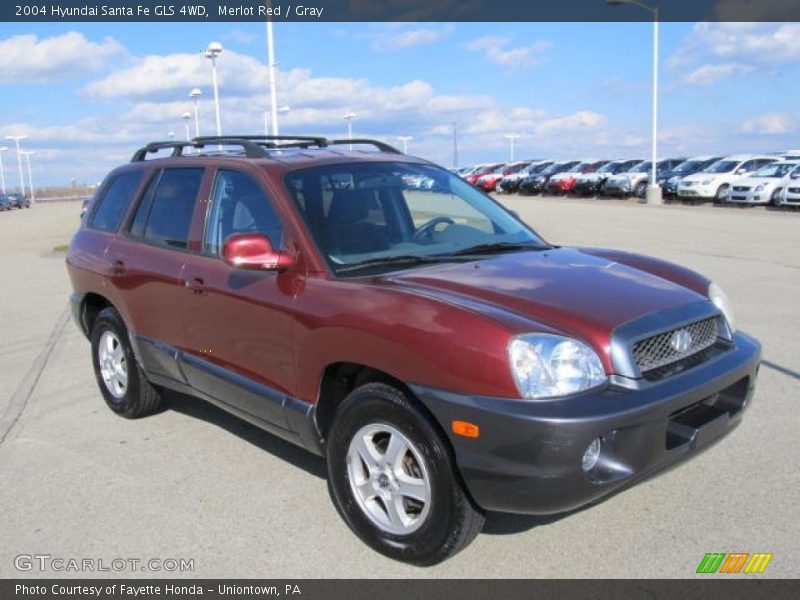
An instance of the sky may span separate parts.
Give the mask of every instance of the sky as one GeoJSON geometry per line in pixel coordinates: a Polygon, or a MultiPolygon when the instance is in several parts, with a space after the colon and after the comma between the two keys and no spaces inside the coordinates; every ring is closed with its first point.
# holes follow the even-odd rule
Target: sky
{"type": "MultiPolygon", "coordinates": [[[[354,135],[377,137],[401,147],[398,136],[412,136],[409,152],[452,167],[452,123],[458,123],[460,164],[509,159],[508,133],[518,133],[517,158],[632,158],[649,156],[651,119],[652,25],[648,23],[275,23],[279,105],[291,108],[280,116],[281,133],[346,137],[345,113],[353,112],[354,135]]],[[[0,32],[0,135],[28,135],[23,148],[31,151],[36,186],[65,185],[71,180],[96,184],[112,167],[128,160],[136,148],[173,132],[179,139],[186,135],[182,113],[193,110],[188,90],[196,86],[204,92],[199,104],[201,134],[215,134],[211,64],[201,53],[210,41],[219,41],[225,48],[218,62],[223,134],[264,133],[264,114],[269,105],[265,26],[258,23],[88,23],[4,24],[0,32]]],[[[661,30],[659,154],[664,157],[800,149],[800,23],[662,23],[661,30]]],[[[13,149],[2,154],[9,187],[19,185],[13,143],[0,141],[13,149]]]]}

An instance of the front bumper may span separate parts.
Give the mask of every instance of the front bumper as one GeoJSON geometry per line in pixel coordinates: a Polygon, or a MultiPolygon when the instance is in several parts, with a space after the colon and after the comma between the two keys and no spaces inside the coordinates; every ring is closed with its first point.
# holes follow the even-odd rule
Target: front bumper
{"type": "Polygon", "coordinates": [[[800,187],[789,187],[782,196],[781,201],[781,205],[796,206],[800,205],[800,187]]]}
{"type": "Polygon", "coordinates": [[[734,187],[730,192],[727,201],[732,203],[755,204],[767,204],[771,197],[772,190],[756,192],[752,189],[744,191],[736,191],[734,187]]]}
{"type": "Polygon", "coordinates": [[[698,453],[730,432],[739,422],[752,396],[760,360],[760,343],[744,334],[737,333],[731,348],[697,366],[658,381],[637,380],[637,390],[612,385],[560,400],[542,401],[466,396],[414,385],[410,386],[448,433],[462,477],[476,504],[487,510],[518,513],[551,514],[572,510],[608,495],[698,453]],[[599,436],[602,440],[601,456],[595,467],[584,473],[581,459],[588,445],[599,436]],[[479,438],[463,438],[450,432],[453,420],[469,421],[480,426],[479,438]]]}
{"type": "Polygon", "coordinates": [[[630,182],[613,180],[610,179],[605,182],[605,186],[603,187],[602,192],[605,195],[626,195],[632,193],[632,188],[630,182]]]}
{"type": "Polygon", "coordinates": [[[573,193],[577,195],[595,195],[600,192],[606,180],[577,180],[573,189],[573,193]]]}
{"type": "Polygon", "coordinates": [[[678,185],[678,196],[682,198],[713,198],[716,193],[716,189],[709,185],[694,185],[690,186],[678,185]]]}

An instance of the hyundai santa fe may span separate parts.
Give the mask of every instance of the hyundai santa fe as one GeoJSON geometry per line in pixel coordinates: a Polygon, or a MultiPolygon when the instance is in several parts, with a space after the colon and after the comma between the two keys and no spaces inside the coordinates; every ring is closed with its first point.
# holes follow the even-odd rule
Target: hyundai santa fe
{"type": "Polygon", "coordinates": [[[480,532],[486,511],[541,514],[562,513],[598,500],[696,454],[730,432],[740,422],[752,396],[760,359],[759,342],[737,330],[729,301],[718,286],[697,273],[659,259],[607,249],[564,247],[549,243],[501,205],[445,169],[370,140],[328,140],[324,138],[231,137],[152,143],[106,177],[71,243],[66,261],[73,288],[71,302],[76,323],[88,338],[98,387],[109,409],[125,418],[155,413],[167,390],[175,390],[214,404],[325,459],[331,500],[345,522],[367,545],[393,558],[420,565],[436,564],[464,547],[480,532]],[[407,183],[421,178],[431,182],[424,190],[407,183]]]}

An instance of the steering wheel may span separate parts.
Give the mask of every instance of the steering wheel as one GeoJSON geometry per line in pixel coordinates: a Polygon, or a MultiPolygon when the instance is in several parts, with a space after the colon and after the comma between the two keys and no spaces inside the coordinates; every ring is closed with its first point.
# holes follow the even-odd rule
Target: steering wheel
{"type": "Polygon", "coordinates": [[[432,234],[436,226],[443,223],[449,225],[455,224],[454,220],[447,216],[437,216],[428,221],[416,230],[412,237],[412,241],[417,242],[426,237],[430,240],[432,239],[432,234]]]}

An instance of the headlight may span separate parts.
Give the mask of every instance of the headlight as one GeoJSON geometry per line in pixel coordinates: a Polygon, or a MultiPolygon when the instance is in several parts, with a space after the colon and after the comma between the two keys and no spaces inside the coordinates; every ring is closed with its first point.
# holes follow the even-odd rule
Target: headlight
{"type": "Polygon", "coordinates": [[[597,354],[588,345],[573,339],[549,334],[529,334],[515,337],[509,345],[509,356],[511,367],[518,389],[524,398],[531,399],[547,398],[568,395],[602,385],[606,379],[604,368],[597,354]]]}
{"type": "Polygon", "coordinates": [[[713,183],[715,181],[712,179],[706,179],[708,180],[704,180],[700,183],[703,185],[709,185],[713,183]]]}
{"type": "Polygon", "coordinates": [[[709,286],[708,291],[709,300],[718,308],[723,315],[732,334],[735,330],[734,314],[729,300],[727,296],[721,288],[717,284],[712,282],[709,286]]]}
{"type": "Polygon", "coordinates": [[[763,184],[759,184],[761,185],[757,185],[754,189],[754,192],[759,192],[763,191],[765,186],[763,184]]]}

